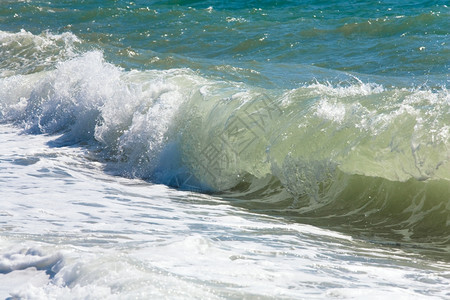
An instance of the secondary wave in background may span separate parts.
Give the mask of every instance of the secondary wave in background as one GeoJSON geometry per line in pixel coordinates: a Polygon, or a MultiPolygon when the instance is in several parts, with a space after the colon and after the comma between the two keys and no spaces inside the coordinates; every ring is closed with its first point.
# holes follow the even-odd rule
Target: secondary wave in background
{"type": "Polygon", "coordinates": [[[412,3],[405,1],[366,1],[355,3],[312,1],[252,1],[243,3],[238,1],[168,1],[120,1],[108,2],[93,0],[76,3],[64,1],[46,1],[20,2],[7,0],[0,7],[0,20],[4,31],[17,32],[23,28],[37,36],[45,29],[56,34],[71,32],[83,40],[85,48],[102,48],[107,60],[126,68],[143,69],[153,68],[166,69],[177,67],[204,68],[197,60],[210,59],[217,65],[245,66],[254,62],[314,65],[321,68],[375,75],[416,77],[441,75],[448,79],[449,59],[449,9],[447,1],[416,1],[412,3]]]}

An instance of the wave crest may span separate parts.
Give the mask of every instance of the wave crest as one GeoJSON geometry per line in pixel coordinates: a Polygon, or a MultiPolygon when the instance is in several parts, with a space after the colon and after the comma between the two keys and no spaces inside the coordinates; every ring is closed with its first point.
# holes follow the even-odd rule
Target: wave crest
{"type": "Polygon", "coordinates": [[[45,70],[56,65],[59,61],[75,57],[77,53],[76,46],[81,42],[76,35],[69,32],[58,34],[53,34],[47,31],[44,32],[39,35],[35,35],[23,29],[19,32],[15,33],[0,31],[0,77],[4,77],[21,74],[29,74],[45,70]]]}
{"type": "Polygon", "coordinates": [[[360,211],[366,216],[382,216],[386,226],[403,230],[392,224],[393,220],[401,221],[409,228],[441,228],[439,232],[447,230],[448,224],[441,222],[449,215],[448,200],[450,176],[449,123],[450,103],[448,90],[388,88],[358,81],[341,85],[316,83],[290,90],[268,90],[236,82],[207,78],[188,69],[126,71],[104,61],[102,52],[92,51],[57,64],[55,69],[26,75],[16,75],[0,79],[0,121],[20,124],[29,133],[63,134],[55,143],[61,145],[80,143],[89,146],[95,156],[104,162],[111,171],[124,176],[139,177],[187,189],[230,193],[240,199],[250,199],[254,203],[264,203],[264,209],[270,207],[307,216],[314,212],[328,218],[335,213],[340,216],[352,215],[356,223],[360,222],[360,211]],[[440,221],[427,226],[417,225],[431,215],[440,221]],[[392,217],[393,210],[401,217],[392,217]]]}

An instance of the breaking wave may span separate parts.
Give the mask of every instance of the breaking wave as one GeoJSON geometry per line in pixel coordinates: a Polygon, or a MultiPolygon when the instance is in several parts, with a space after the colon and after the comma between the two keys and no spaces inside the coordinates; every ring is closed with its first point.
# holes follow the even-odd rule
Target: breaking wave
{"type": "Polygon", "coordinates": [[[69,51],[77,39],[71,34],[36,36],[23,31],[14,35],[1,32],[0,39],[9,45],[1,51],[10,51],[12,38],[23,40],[21,51],[23,61],[2,62],[0,84],[0,122],[20,125],[29,134],[60,134],[53,146],[78,145],[89,148],[93,158],[103,161],[108,171],[123,176],[138,177],[184,189],[218,193],[252,209],[303,218],[331,226],[339,224],[363,230],[368,227],[380,229],[380,233],[399,234],[403,239],[431,240],[438,237],[441,244],[449,242],[450,192],[450,97],[447,88],[418,88],[385,87],[379,84],[362,81],[355,77],[342,83],[312,82],[294,89],[267,89],[205,75],[188,69],[127,71],[105,61],[101,51],[91,51],[81,54],[69,51]],[[28,56],[28,46],[43,49],[48,52],[31,51],[28,56]],[[51,61],[55,62],[37,64],[30,61],[51,61]],[[36,58],[37,52],[47,58],[36,58]]]}

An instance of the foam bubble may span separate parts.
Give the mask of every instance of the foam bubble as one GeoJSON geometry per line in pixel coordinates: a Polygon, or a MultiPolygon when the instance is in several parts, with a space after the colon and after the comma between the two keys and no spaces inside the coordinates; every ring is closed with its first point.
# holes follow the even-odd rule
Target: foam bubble
{"type": "Polygon", "coordinates": [[[384,87],[378,84],[372,83],[365,83],[361,82],[358,78],[354,77],[356,84],[343,84],[336,86],[329,83],[321,83],[317,82],[306,87],[310,89],[312,94],[324,96],[335,97],[363,96],[382,93],[384,91],[385,91],[384,87]]]}
{"type": "Polygon", "coordinates": [[[346,110],[345,106],[341,103],[335,103],[337,102],[331,103],[323,98],[316,106],[316,112],[315,114],[319,117],[330,120],[335,122],[340,123],[344,120],[346,114],[346,110]]]}

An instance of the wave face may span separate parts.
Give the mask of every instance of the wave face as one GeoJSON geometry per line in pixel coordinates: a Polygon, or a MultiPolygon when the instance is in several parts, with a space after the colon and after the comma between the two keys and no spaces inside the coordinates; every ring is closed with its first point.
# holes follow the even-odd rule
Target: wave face
{"type": "Polygon", "coordinates": [[[375,83],[365,83],[353,75],[336,84],[314,81],[293,89],[266,89],[246,83],[206,76],[186,68],[165,70],[127,71],[105,61],[102,53],[98,51],[79,53],[72,48],[74,42],[79,42],[75,36],[34,35],[23,31],[16,34],[2,33],[3,39],[27,40],[30,48],[48,48],[44,65],[32,64],[36,55],[24,56],[15,71],[16,62],[6,66],[13,74],[0,79],[0,116],[2,122],[21,125],[27,133],[63,134],[54,142],[56,146],[79,144],[89,148],[91,157],[104,161],[109,172],[128,177],[138,177],[184,189],[220,193],[258,211],[273,212],[306,219],[329,226],[336,224],[362,229],[371,226],[403,237],[428,240],[434,237],[448,238],[450,209],[449,205],[450,185],[450,95],[445,87],[392,88],[375,83]]]}

